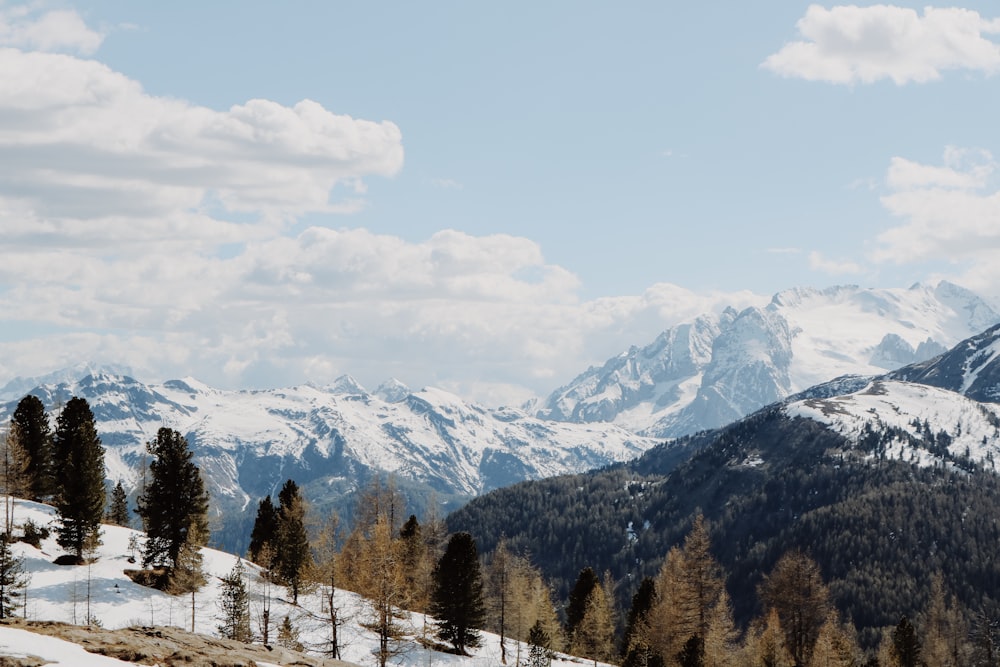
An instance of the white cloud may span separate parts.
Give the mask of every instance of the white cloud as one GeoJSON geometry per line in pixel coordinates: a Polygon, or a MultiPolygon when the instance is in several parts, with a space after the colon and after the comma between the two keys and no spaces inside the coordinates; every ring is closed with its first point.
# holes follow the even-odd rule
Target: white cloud
{"type": "Polygon", "coordinates": [[[9,7],[0,6],[0,46],[9,46],[23,49],[53,52],[69,52],[89,55],[97,51],[104,39],[104,35],[89,28],[77,12],[70,10],[60,10],[40,11],[38,4],[9,7]]]}
{"type": "Polygon", "coordinates": [[[891,192],[881,198],[882,205],[901,222],[879,234],[872,256],[877,261],[900,264],[922,262],[947,262],[965,273],[955,278],[971,288],[994,294],[1000,281],[1000,268],[996,261],[1000,248],[1000,188],[995,177],[999,165],[990,152],[982,149],[964,150],[949,147],[944,153],[942,165],[924,165],[897,157],[892,160],[886,180],[891,192]]]}
{"type": "Polygon", "coordinates": [[[856,262],[848,260],[833,260],[826,258],[818,251],[812,251],[809,255],[809,264],[811,269],[833,275],[857,275],[863,273],[864,269],[856,262]]]}
{"type": "Polygon", "coordinates": [[[766,59],[762,66],[784,76],[841,84],[869,83],[888,78],[900,85],[912,82],[921,83],[939,79],[944,71],[960,69],[992,74],[1000,70],[1000,44],[989,37],[1000,33],[1000,19],[989,19],[970,9],[926,7],[922,16],[912,9],[888,5],[823,7],[812,4],[796,25],[803,40],[789,43],[766,59]]]}
{"type": "Polygon", "coordinates": [[[519,401],[531,392],[544,392],[635,342],[653,338],[668,325],[729,303],[738,306],[767,301],[750,294],[697,294],[672,285],[656,285],[641,295],[581,301],[579,280],[569,270],[547,262],[540,247],[530,239],[501,234],[479,237],[446,229],[418,242],[362,229],[330,229],[319,222],[303,228],[301,214],[347,212],[364,205],[365,178],[397,174],[403,163],[402,139],[397,125],[340,116],[309,100],[288,107],[260,98],[221,111],[147,94],[137,82],[96,61],[60,54],[0,49],[0,231],[0,375],[35,375],[89,360],[122,364],[151,380],[190,375],[223,387],[268,386],[330,381],[346,371],[372,387],[392,375],[412,385],[437,384],[489,402],[519,401]]]}

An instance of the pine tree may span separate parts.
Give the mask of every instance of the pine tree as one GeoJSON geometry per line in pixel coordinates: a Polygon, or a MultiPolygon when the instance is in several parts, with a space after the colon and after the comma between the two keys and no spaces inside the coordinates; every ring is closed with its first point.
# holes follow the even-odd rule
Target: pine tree
{"type": "Polygon", "coordinates": [[[228,575],[221,580],[222,589],[219,599],[219,606],[222,613],[222,622],[217,628],[220,634],[225,638],[248,643],[252,641],[252,634],[250,621],[249,594],[247,589],[245,569],[241,559],[237,559],[236,563],[228,575]]]}
{"type": "Polygon", "coordinates": [[[648,617],[656,601],[655,581],[649,577],[645,577],[642,581],[638,590],[633,596],[631,606],[626,619],[626,624],[621,647],[621,654],[623,658],[622,667],[651,667],[655,655],[651,648],[648,617]]]}
{"type": "Polygon", "coordinates": [[[251,561],[270,569],[273,564],[261,562],[260,555],[266,543],[272,546],[270,553],[273,557],[277,544],[278,528],[278,518],[277,511],[272,502],[270,494],[259,501],[257,513],[251,534],[248,552],[251,561]]]}
{"type": "Polygon", "coordinates": [[[921,645],[913,626],[907,617],[903,616],[893,632],[892,637],[892,656],[898,663],[900,667],[921,667],[921,645]]]}
{"type": "Polygon", "coordinates": [[[297,604],[299,593],[305,583],[307,570],[311,564],[311,559],[308,535],[305,526],[305,518],[306,508],[296,483],[290,479],[284,484],[279,494],[279,506],[277,512],[277,541],[275,557],[275,569],[280,579],[288,588],[292,596],[293,604],[297,604]]]}
{"type": "Polygon", "coordinates": [[[56,497],[55,504],[60,523],[57,529],[58,544],[75,555],[78,562],[82,561],[84,553],[95,549],[100,543],[100,527],[105,508],[104,465],[104,451],[97,433],[95,419],[87,401],[83,398],[73,397],[67,403],[58,417],[53,443],[55,465],[56,497]]]}
{"type": "Polygon", "coordinates": [[[534,625],[530,628],[527,641],[530,647],[528,657],[527,667],[550,667],[552,655],[551,646],[551,640],[548,634],[543,627],[541,621],[536,621],[534,625]]]}
{"type": "Polygon", "coordinates": [[[593,569],[588,566],[580,571],[569,598],[565,611],[566,619],[566,635],[571,645],[574,641],[574,635],[577,627],[583,619],[586,611],[587,600],[594,587],[599,586],[599,581],[593,569]]]}
{"type": "Polygon", "coordinates": [[[109,524],[127,527],[130,525],[130,521],[127,503],[127,496],[120,479],[116,484],[111,493],[111,498],[106,519],[109,524]]]}
{"type": "Polygon", "coordinates": [[[478,647],[482,638],[478,631],[485,619],[485,609],[483,597],[483,586],[475,541],[469,533],[461,532],[452,535],[434,573],[435,587],[430,613],[437,619],[438,637],[452,644],[458,655],[466,655],[466,647],[478,647]]]}
{"type": "Polygon", "coordinates": [[[15,611],[24,592],[29,582],[29,574],[25,569],[23,557],[17,555],[11,547],[12,536],[10,532],[0,533],[0,619],[9,618],[15,615],[15,611]]]}
{"type": "Polygon", "coordinates": [[[151,478],[139,500],[137,511],[142,519],[146,534],[143,557],[143,565],[160,564],[174,569],[178,566],[182,550],[189,546],[192,557],[197,551],[196,547],[204,545],[208,537],[208,495],[186,440],[179,432],[166,428],[160,428],[156,440],[147,444],[147,451],[154,457],[149,466],[151,478]]]}
{"type": "Polygon", "coordinates": [[[434,565],[429,566],[428,547],[424,539],[422,528],[415,515],[411,515],[407,521],[400,530],[402,571],[405,584],[405,595],[407,608],[421,613],[426,611],[430,586],[430,576],[434,565]]]}
{"type": "Polygon", "coordinates": [[[35,501],[46,501],[54,492],[54,460],[52,436],[49,419],[41,400],[34,396],[28,394],[19,402],[11,420],[12,426],[16,426],[21,444],[27,456],[26,474],[28,478],[28,497],[35,501]]]}

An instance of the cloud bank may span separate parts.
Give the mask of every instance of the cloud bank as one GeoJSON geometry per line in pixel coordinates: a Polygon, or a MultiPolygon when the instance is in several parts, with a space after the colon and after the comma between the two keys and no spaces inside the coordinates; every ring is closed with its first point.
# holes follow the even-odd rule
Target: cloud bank
{"type": "Polygon", "coordinates": [[[762,66],[782,76],[839,84],[870,84],[887,78],[898,85],[938,80],[947,70],[966,70],[991,75],[1000,70],[1000,46],[993,36],[1000,35],[1000,19],[988,19],[974,11],[957,8],[925,8],[922,15],[911,9],[888,5],[861,7],[855,5],[837,6],[829,9],[812,4],[796,25],[802,40],[789,43],[763,61],[762,66]]]}
{"type": "MultiPolygon", "coordinates": [[[[717,307],[731,295],[694,293],[669,285],[657,285],[638,296],[581,301],[579,280],[567,269],[547,263],[539,246],[529,239],[503,235],[476,237],[449,229],[419,241],[335,226],[336,216],[364,207],[365,179],[394,176],[403,165],[402,136],[396,124],[341,116],[308,99],[291,106],[257,98],[221,111],[147,94],[139,83],[82,54],[94,53],[103,39],[72,12],[34,13],[7,9],[0,17],[0,191],[0,376],[35,375],[84,361],[130,365],[145,380],[191,375],[220,387],[277,386],[312,381],[323,385],[348,372],[370,385],[394,376],[414,385],[435,384],[491,403],[512,402],[546,390],[581,371],[580,358],[598,361],[620,351],[622,335],[637,340],[657,335],[667,319],[685,318],[717,307]],[[303,213],[322,222],[302,227],[303,213]]],[[[440,187],[459,187],[455,181],[441,180],[440,187]]]]}

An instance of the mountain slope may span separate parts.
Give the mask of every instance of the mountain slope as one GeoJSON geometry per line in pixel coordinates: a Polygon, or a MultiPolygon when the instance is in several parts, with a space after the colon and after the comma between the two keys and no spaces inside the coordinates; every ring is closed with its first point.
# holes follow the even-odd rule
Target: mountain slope
{"type": "MultiPolygon", "coordinates": [[[[358,594],[338,588],[333,597],[341,619],[338,635],[342,657],[347,663],[322,657],[330,648],[327,596],[320,590],[303,592],[293,605],[281,587],[270,584],[270,640],[277,636],[277,626],[287,614],[310,656],[306,658],[277,646],[264,648],[261,635],[265,589],[259,568],[244,560],[254,639],[253,647],[218,639],[218,628],[224,617],[220,601],[223,589],[221,579],[230,574],[237,560],[235,555],[206,548],[201,549],[206,582],[193,596],[174,596],[136,584],[123,571],[138,567],[130,559],[130,537],[142,542],[142,534],[124,527],[103,525],[101,543],[90,566],[60,566],[52,562],[61,552],[54,535],[42,540],[37,548],[18,541],[11,546],[14,552],[25,559],[25,570],[30,574],[25,615],[30,620],[87,625],[87,614],[105,629],[138,628],[110,640],[112,654],[130,662],[118,662],[83,652],[43,635],[23,636],[22,631],[0,623],[0,656],[36,655],[58,664],[78,666],[125,664],[288,665],[342,667],[347,664],[371,665],[380,640],[371,626],[371,609],[358,594]],[[193,640],[172,628],[180,628],[200,634],[193,640]],[[210,648],[208,655],[199,656],[199,648],[210,648]]],[[[482,646],[466,657],[434,650],[423,635],[435,622],[421,614],[401,611],[397,622],[402,636],[392,663],[404,667],[472,667],[500,662],[499,638],[484,631],[482,646]]],[[[37,526],[52,526],[56,518],[50,506],[14,499],[12,512],[16,536],[27,519],[37,526]]],[[[103,642],[90,638],[81,627],[80,643],[93,650],[103,642]]],[[[579,662],[557,653],[553,666],[568,667],[579,662]]],[[[507,651],[519,651],[508,637],[507,651]]]]}
{"type": "MultiPolygon", "coordinates": [[[[121,479],[128,490],[140,486],[146,445],[164,425],[186,435],[205,478],[216,514],[245,521],[259,498],[276,491],[286,478],[294,478],[320,507],[342,500],[374,474],[393,474],[414,501],[411,511],[420,511],[421,497],[434,492],[442,500],[458,501],[506,484],[586,469],[632,458],[658,443],[612,425],[559,423],[537,419],[512,409],[491,410],[465,403],[449,393],[429,388],[413,393],[398,383],[388,383],[371,395],[347,376],[328,388],[306,386],[266,391],[219,391],[189,379],[150,386],[124,376],[95,374],[75,382],[41,386],[32,392],[49,408],[63,404],[72,396],[83,396],[91,405],[103,443],[109,482],[121,479]]],[[[224,523],[219,529],[222,542],[236,549],[241,544],[228,539],[245,539],[243,524],[224,523]]],[[[0,409],[0,421],[7,421],[17,404],[13,400],[0,409]]]]}
{"type": "MultiPolygon", "coordinates": [[[[487,550],[504,534],[510,547],[533,553],[564,595],[581,567],[609,568],[618,579],[637,584],[641,577],[655,574],[669,548],[682,540],[696,511],[704,513],[712,530],[714,552],[729,572],[728,584],[739,618],[745,622],[755,611],[755,587],[784,551],[799,547],[816,557],[841,610],[873,638],[874,629],[898,621],[899,615],[919,612],[927,597],[932,573],[942,571],[947,586],[969,609],[1000,613],[1000,563],[993,557],[1000,530],[994,519],[1000,511],[1000,480],[994,465],[1000,454],[1000,404],[982,402],[948,389],[899,380],[897,376],[919,376],[919,365],[872,380],[846,378],[796,399],[772,405],[726,427],[682,438],[669,449],[657,446],[635,461],[582,475],[528,482],[479,497],[447,518],[450,530],[470,530],[487,550]],[[674,457],[682,450],[691,455],[679,464],[674,457]]],[[[963,380],[952,383],[972,389],[971,377],[984,377],[997,361],[989,352],[1000,339],[1000,327],[957,346],[937,362],[964,369],[963,380]]]]}
{"type": "Polygon", "coordinates": [[[536,413],[543,418],[576,422],[612,422],[658,437],[673,437],[730,423],[765,405],[835,377],[849,374],[871,376],[933,357],[965,338],[999,322],[1000,315],[972,292],[943,281],[936,286],[916,285],[906,290],[874,289],[844,286],[822,290],[793,289],[776,294],[769,303],[738,312],[730,308],[669,329],[644,348],[634,347],[598,368],[591,368],[551,394],[536,413]]]}

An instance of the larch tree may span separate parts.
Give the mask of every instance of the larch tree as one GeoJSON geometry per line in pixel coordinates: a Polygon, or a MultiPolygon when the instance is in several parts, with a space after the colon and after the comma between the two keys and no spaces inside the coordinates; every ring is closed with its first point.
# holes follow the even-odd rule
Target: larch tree
{"type": "Polygon", "coordinates": [[[275,569],[278,576],[291,593],[293,604],[297,604],[299,594],[307,580],[307,571],[311,564],[310,543],[305,525],[306,505],[300,493],[298,485],[292,480],[288,478],[279,493],[279,506],[277,512],[277,541],[275,553],[275,569]]]}
{"type": "Polygon", "coordinates": [[[323,600],[324,620],[329,632],[329,638],[324,652],[331,658],[341,660],[340,628],[344,622],[341,608],[337,603],[338,573],[338,550],[337,552],[339,517],[334,513],[330,513],[312,546],[314,555],[313,564],[309,571],[310,578],[318,587],[323,600]]]}
{"type": "Polygon", "coordinates": [[[466,648],[479,646],[481,642],[480,630],[484,622],[486,613],[483,594],[483,584],[475,541],[469,533],[460,532],[452,535],[434,573],[435,587],[430,612],[437,619],[438,637],[451,644],[458,655],[466,655],[466,648]]]}
{"type": "Polygon", "coordinates": [[[649,616],[653,647],[667,664],[676,664],[679,655],[692,636],[700,637],[702,647],[707,635],[712,614],[724,591],[723,570],[710,551],[710,538],[703,517],[699,514],[695,519],[682,548],[674,547],[669,551],[656,580],[657,601],[649,616]]]}
{"type": "Polygon", "coordinates": [[[924,629],[923,656],[926,664],[944,667],[957,667],[969,664],[969,658],[966,654],[965,640],[967,633],[957,601],[953,596],[949,599],[945,593],[943,579],[940,573],[935,573],[931,581],[931,593],[930,602],[921,624],[924,629]]]}
{"type": "Polygon", "coordinates": [[[159,428],[156,440],[147,444],[147,451],[153,458],[149,465],[150,479],[139,499],[137,511],[142,520],[146,535],[143,556],[143,565],[158,564],[169,568],[173,577],[174,571],[189,570],[200,572],[200,553],[197,547],[204,546],[208,537],[208,509],[209,497],[186,439],[177,431],[167,428],[159,428]]]}
{"type": "Polygon", "coordinates": [[[501,664],[507,664],[507,657],[506,646],[508,618],[511,607],[511,591],[513,564],[513,557],[508,551],[505,538],[501,538],[493,553],[486,571],[486,582],[487,616],[490,627],[498,634],[501,654],[501,664]]]}
{"type": "Polygon", "coordinates": [[[26,473],[28,480],[28,498],[35,501],[47,501],[54,492],[54,460],[52,434],[49,419],[42,402],[37,396],[27,395],[19,401],[10,423],[17,428],[20,443],[25,452],[27,460],[26,473]]]}
{"type": "Polygon", "coordinates": [[[405,587],[401,570],[400,544],[395,538],[387,516],[381,514],[367,533],[359,537],[355,566],[358,578],[355,582],[359,593],[364,596],[369,617],[368,626],[376,632],[379,638],[379,644],[376,654],[380,667],[385,667],[389,659],[401,650],[400,641],[403,635],[403,629],[397,621],[403,618],[402,605],[405,600],[405,587]]]}
{"type": "Polygon", "coordinates": [[[68,401],[58,417],[53,439],[53,445],[56,493],[54,503],[58,514],[57,543],[69,551],[82,563],[84,553],[96,549],[100,542],[100,527],[105,508],[104,465],[104,451],[97,433],[95,418],[85,398],[73,397],[68,401]]]}
{"type": "Polygon", "coordinates": [[[744,664],[763,667],[794,667],[794,660],[785,645],[785,634],[781,627],[780,620],[776,609],[770,608],[763,619],[758,619],[752,625],[747,635],[744,651],[744,664]]]}
{"type": "Polygon", "coordinates": [[[735,656],[737,652],[737,641],[740,634],[735,625],[732,606],[728,593],[723,588],[718,600],[710,612],[704,639],[704,661],[705,667],[728,667],[735,664],[735,656]]]}
{"type": "Polygon", "coordinates": [[[759,597],[765,609],[773,608],[777,611],[785,636],[786,646],[798,666],[807,666],[820,630],[831,609],[828,589],[824,583],[818,566],[813,559],[800,551],[796,550],[787,553],[781,557],[770,574],[765,577],[759,588],[759,597]]]}
{"type": "MultiPolygon", "coordinates": [[[[810,660],[809,667],[854,667],[860,663],[861,650],[858,645],[854,628],[846,625],[841,622],[839,615],[835,610],[831,610],[827,618],[821,627],[810,660]]],[[[946,663],[931,662],[927,664],[939,665],[945,667],[946,663]]]]}

